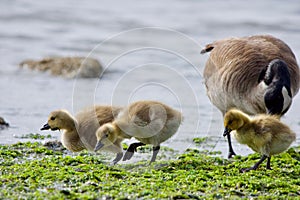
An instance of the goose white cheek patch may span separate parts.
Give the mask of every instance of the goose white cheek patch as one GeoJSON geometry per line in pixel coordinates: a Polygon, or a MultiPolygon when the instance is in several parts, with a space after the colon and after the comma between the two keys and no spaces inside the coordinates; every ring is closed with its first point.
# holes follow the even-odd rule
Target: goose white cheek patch
{"type": "Polygon", "coordinates": [[[283,106],[283,110],[285,110],[291,105],[292,99],[289,95],[287,90],[286,87],[283,87],[282,90],[282,94],[284,99],[283,106]]]}

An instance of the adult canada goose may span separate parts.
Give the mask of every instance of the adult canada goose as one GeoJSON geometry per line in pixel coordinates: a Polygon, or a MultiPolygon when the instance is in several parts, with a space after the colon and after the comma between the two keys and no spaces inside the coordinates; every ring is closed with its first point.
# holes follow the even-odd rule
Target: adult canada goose
{"type": "Polygon", "coordinates": [[[261,114],[251,118],[246,114],[236,109],[231,109],[225,114],[224,121],[225,130],[224,131],[224,136],[228,135],[232,132],[239,143],[243,144],[247,144],[252,150],[257,152],[262,155],[261,159],[252,167],[243,169],[241,169],[241,172],[244,172],[257,169],[260,164],[267,158],[267,169],[271,169],[270,164],[271,156],[285,151],[296,138],[296,134],[286,125],[279,121],[279,116],[271,115],[261,114]]]}
{"type": "MultiPolygon", "coordinates": [[[[119,143],[124,139],[129,139],[133,137],[141,142],[131,144],[124,155],[123,160],[129,160],[133,155],[137,148],[146,144],[153,144],[153,154],[150,163],[155,161],[160,148],[160,144],[168,139],[175,134],[178,129],[180,125],[182,120],[182,116],[180,112],[175,110],[168,106],[160,102],[154,101],[139,101],[134,103],[133,103],[123,110],[119,114],[115,120],[111,123],[105,124],[98,129],[96,133],[97,139],[98,141],[94,151],[96,151],[113,143],[119,143]]],[[[121,145],[120,143],[119,147],[119,152],[122,152],[121,145]]]]}
{"type": "MultiPolygon", "coordinates": [[[[200,53],[211,52],[206,64],[204,71],[204,78],[208,96],[211,102],[221,111],[223,115],[231,108],[235,107],[248,114],[264,113],[282,115],[287,112],[292,102],[292,98],[296,95],[299,89],[299,68],[297,64],[295,56],[289,46],[282,41],[270,35],[259,35],[250,37],[234,38],[229,38],[217,41],[207,45],[200,53]]],[[[235,155],[231,143],[232,142],[229,133],[227,137],[229,146],[229,158],[235,155]]]]}
{"type": "MultiPolygon", "coordinates": [[[[52,131],[59,130],[63,130],[61,138],[62,143],[64,147],[71,151],[76,152],[86,149],[93,151],[97,142],[97,139],[95,135],[96,130],[102,125],[109,122],[113,121],[114,117],[116,117],[121,109],[120,107],[102,106],[94,106],[87,108],[80,112],[74,118],[67,110],[58,110],[51,112],[48,118],[48,122],[40,130],[46,130],[51,129],[52,131]]],[[[109,151],[117,154],[116,147],[111,146],[104,149],[103,150],[109,151]]]]}

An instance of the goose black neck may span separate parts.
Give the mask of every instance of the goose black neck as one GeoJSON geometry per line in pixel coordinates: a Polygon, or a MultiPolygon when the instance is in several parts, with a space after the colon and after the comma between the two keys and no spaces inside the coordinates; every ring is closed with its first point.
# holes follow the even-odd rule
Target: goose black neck
{"type": "Polygon", "coordinates": [[[270,114],[274,114],[283,115],[288,109],[291,103],[292,97],[292,95],[290,87],[290,73],[289,73],[287,64],[282,60],[278,59],[275,59],[270,62],[265,73],[265,75],[263,80],[268,87],[267,88],[264,97],[265,104],[268,112],[270,114]]]}
{"type": "Polygon", "coordinates": [[[265,85],[269,85],[273,83],[282,85],[288,88],[290,88],[290,73],[289,73],[287,64],[282,60],[278,59],[275,59],[270,62],[265,73],[264,82],[267,84],[265,85]]]}

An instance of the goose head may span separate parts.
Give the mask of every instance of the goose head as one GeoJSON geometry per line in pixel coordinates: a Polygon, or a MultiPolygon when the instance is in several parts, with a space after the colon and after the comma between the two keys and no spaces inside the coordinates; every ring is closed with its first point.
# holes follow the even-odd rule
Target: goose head
{"type": "Polygon", "coordinates": [[[55,111],[51,112],[48,118],[48,122],[40,129],[43,130],[47,130],[51,129],[53,131],[63,129],[73,129],[75,125],[75,121],[72,117],[67,111],[63,110],[57,110],[59,111],[55,111]]]}
{"type": "Polygon", "coordinates": [[[264,95],[264,101],[267,111],[268,114],[274,114],[283,115],[289,108],[292,102],[292,95],[290,85],[291,87],[290,75],[287,64],[283,60],[277,59],[273,59],[269,64],[265,72],[265,74],[263,80],[264,82],[267,86],[267,88],[264,95]]]}
{"type": "Polygon", "coordinates": [[[232,130],[236,130],[242,127],[244,124],[246,120],[246,116],[240,111],[236,109],[231,109],[225,114],[224,119],[224,127],[225,127],[223,135],[224,137],[228,135],[232,130]]]}
{"type": "Polygon", "coordinates": [[[97,143],[95,147],[94,151],[97,151],[106,146],[109,146],[113,144],[117,139],[117,129],[114,124],[108,123],[103,125],[96,131],[97,143]]]}

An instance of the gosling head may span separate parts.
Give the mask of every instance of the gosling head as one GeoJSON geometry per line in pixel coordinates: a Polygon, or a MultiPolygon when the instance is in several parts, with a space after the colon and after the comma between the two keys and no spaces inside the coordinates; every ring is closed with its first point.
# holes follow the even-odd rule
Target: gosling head
{"type": "Polygon", "coordinates": [[[117,139],[117,130],[116,126],[110,123],[108,123],[103,125],[96,131],[97,143],[95,147],[94,151],[97,151],[106,146],[109,146],[113,144],[117,139]]]}
{"type": "Polygon", "coordinates": [[[55,111],[51,112],[48,118],[48,122],[40,129],[43,130],[47,130],[51,129],[53,131],[63,129],[67,129],[73,127],[74,127],[74,120],[68,112],[64,110],[57,110],[59,111],[55,111]]]}
{"type": "Polygon", "coordinates": [[[245,114],[240,111],[236,109],[231,109],[225,114],[224,119],[224,125],[225,129],[223,135],[224,137],[228,135],[232,130],[236,130],[240,128],[244,125],[245,114]]]}

